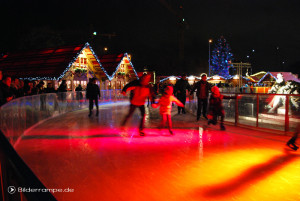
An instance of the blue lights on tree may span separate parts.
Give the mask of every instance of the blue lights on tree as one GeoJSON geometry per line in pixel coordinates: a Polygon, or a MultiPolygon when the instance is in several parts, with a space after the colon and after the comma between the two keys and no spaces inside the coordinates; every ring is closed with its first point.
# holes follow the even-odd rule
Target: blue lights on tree
{"type": "Polygon", "coordinates": [[[215,47],[212,52],[211,65],[211,75],[217,75],[225,77],[229,77],[229,68],[232,67],[231,61],[233,60],[233,54],[231,53],[231,49],[229,45],[226,41],[226,40],[222,35],[215,45],[215,47]]]}

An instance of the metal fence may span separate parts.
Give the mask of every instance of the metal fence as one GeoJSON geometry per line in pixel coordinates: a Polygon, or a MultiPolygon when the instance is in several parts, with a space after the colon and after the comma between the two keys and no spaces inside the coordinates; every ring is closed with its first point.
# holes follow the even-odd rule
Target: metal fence
{"type": "Polygon", "coordinates": [[[221,89],[220,87],[220,92],[227,93],[268,93],[268,92],[271,87],[253,87],[251,90],[251,87],[240,87],[242,88],[236,87],[222,87],[221,89]]]}
{"type": "MultiPolygon", "coordinates": [[[[222,94],[235,97],[240,95],[240,99],[224,99],[223,104],[225,112],[225,121],[234,123],[236,125],[243,125],[261,128],[271,129],[286,132],[294,132],[297,126],[300,121],[300,95],[293,94],[289,95],[285,94],[248,94],[224,93],[222,94]]],[[[196,115],[197,111],[197,97],[192,97],[194,98],[187,103],[187,108],[196,115]]]]}

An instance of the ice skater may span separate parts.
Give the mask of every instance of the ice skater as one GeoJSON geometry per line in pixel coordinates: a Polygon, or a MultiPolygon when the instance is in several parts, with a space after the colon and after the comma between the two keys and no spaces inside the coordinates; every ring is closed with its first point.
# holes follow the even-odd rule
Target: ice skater
{"type": "MultiPolygon", "coordinates": [[[[174,87],[176,98],[184,105],[185,105],[186,99],[186,90],[190,91],[191,89],[191,87],[188,82],[186,78],[186,74],[182,74],[181,77],[181,79],[177,81],[174,87]]],[[[179,115],[182,111],[182,114],[186,114],[185,107],[178,106],[178,113],[179,115]]]]}
{"type": "Polygon", "coordinates": [[[171,109],[172,111],[172,102],[174,102],[180,107],[184,107],[183,103],[181,103],[178,99],[173,96],[173,87],[171,86],[167,86],[165,89],[163,94],[157,104],[152,104],[153,109],[154,108],[158,108],[156,107],[160,106],[160,114],[162,117],[161,123],[159,127],[160,128],[164,128],[166,121],[168,121],[168,124],[169,132],[172,136],[174,134],[172,130],[171,109]]]}
{"type": "Polygon", "coordinates": [[[201,80],[196,83],[195,84],[192,89],[190,93],[191,97],[196,89],[197,91],[197,93],[196,94],[198,98],[197,115],[197,121],[201,120],[200,119],[201,113],[202,113],[204,118],[207,120],[207,105],[208,101],[209,93],[211,87],[209,83],[207,81],[207,76],[204,72],[201,76],[201,80]]]}
{"type": "Polygon", "coordinates": [[[128,114],[126,116],[123,121],[121,125],[123,128],[129,119],[133,114],[136,108],[139,108],[142,117],[139,126],[139,132],[140,136],[144,136],[145,135],[144,130],[144,124],[146,116],[145,111],[145,105],[144,107],[145,102],[148,97],[151,99],[151,103],[153,103],[154,99],[154,92],[150,84],[149,83],[152,75],[144,74],[139,80],[135,80],[125,85],[123,89],[122,88],[122,93],[125,97],[127,91],[132,91],[130,98],[130,105],[128,114]]]}
{"type": "Polygon", "coordinates": [[[222,130],[226,130],[225,126],[224,125],[224,121],[225,113],[224,108],[222,102],[223,99],[236,99],[236,97],[231,96],[227,96],[221,95],[218,87],[216,86],[215,86],[211,88],[211,91],[212,93],[209,100],[208,118],[208,125],[212,124],[215,125],[217,124],[217,117],[219,116],[221,117],[220,128],[222,130]]]}
{"type": "Polygon", "coordinates": [[[293,136],[286,144],[287,146],[296,151],[299,147],[295,144],[299,134],[300,130],[300,123],[298,123],[297,126],[296,130],[293,136]]]}
{"type": "Polygon", "coordinates": [[[96,109],[96,116],[98,116],[99,112],[98,100],[101,96],[100,90],[98,85],[96,83],[96,78],[90,78],[90,80],[88,84],[87,83],[86,94],[86,98],[89,99],[89,115],[87,116],[91,117],[94,103],[95,103],[96,109]]]}

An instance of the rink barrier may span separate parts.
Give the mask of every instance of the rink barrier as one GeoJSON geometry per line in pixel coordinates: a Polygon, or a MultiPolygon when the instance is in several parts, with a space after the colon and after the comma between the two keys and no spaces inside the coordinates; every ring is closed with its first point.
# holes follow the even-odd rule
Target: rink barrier
{"type": "MultiPolygon", "coordinates": [[[[43,189],[47,189],[34,174],[15,151],[14,147],[23,134],[29,129],[48,119],[73,111],[88,108],[89,101],[86,98],[86,92],[83,91],[75,92],[53,93],[21,97],[22,98],[15,99],[7,103],[0,108],[0,188],[0,200],[10,201],[34,201],[47,200],[52,201],[56,200],[51,193],[10,193],[9,191],[12,187],[16,187],[43,189]]],[[[128,97],[121,94],[121,90],[100,90],[101,96],[99,100],[99,104],[129,100],[128,97]]]]}
{"type": "MultiPolygon", "coordinates": [[[[231,123],[237,126],[248,127],[273,131],[277,131],[281,134],[288,134],[295,131],[297,127],[297,123],[300,122],[300,94],[284,94],[244,93],[222,93],[223,95],[232,96],[240,96],[240,99],[223,99],[223,104],[225,112],[225,122],[231,123]],[[272,101],[276,104],[275,107],[276,108],[272,107],[272,101]]],[[[191,99],[187,101],[186,106],[189,111],[195,115],[197,115],[197,98],[194,92],[191,99]]]]}
{"type": "MultiPolygon", "coordinates": [[[[24,133],[28,129],[37,124],[50,118],[52,118],[65,113],[82,109],[87,108],[89,102],[86,98],[86,91],[81,91],[75,92],[52,93],[29,96],[22,97],[11,101],[2,106],[0,110],[0,128],[1,130],[12,145],[14,146],[17,141],[24,133]]],[[[122,95],[120,89],[116,90],[101,90],[101,96],[99,100],[99,104],[109,102],[113,102],[127,100],[128,98],[122,95]]]]}

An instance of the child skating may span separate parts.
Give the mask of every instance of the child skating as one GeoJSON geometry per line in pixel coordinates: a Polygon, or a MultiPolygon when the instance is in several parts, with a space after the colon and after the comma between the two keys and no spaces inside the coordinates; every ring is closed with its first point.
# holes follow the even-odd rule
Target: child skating
{"type": "Polygon", "coordinates": [[[217,124],[217,117],[219,116],[221,117],[220,128],[222,130],[226,130],[225,126],[224,125],[224,121],[225,113],[224,108],[222,102],[223,99],[236,99],[236,97],[228,96],[221,95],[218,87],[216,86],[215,86],[211,88],[211,91],[212,93],[209,100],[209,109],[207,117],[208,117],[208,125],[212,124],[215,125],[217,124]]]}
{"type": "Polygon", "coordinates": [[[184,107],[184,106],[177,98],[172,95],[173,93],[173,87],[171,86],[167,86],[165,89],[163,94],[157,104],[152,104],[153,109],[154,108],[158,108],[156,107],[160,106],[160,114],[162,117],[161,123],[159,127],[160,128],[164,128],[166,121],[168,121],[168,124],[169,132],[172,136],[174,134],[172,130],[171,109],[172,111],[172,102],[174,102],[180,107],[184,107]]]}

